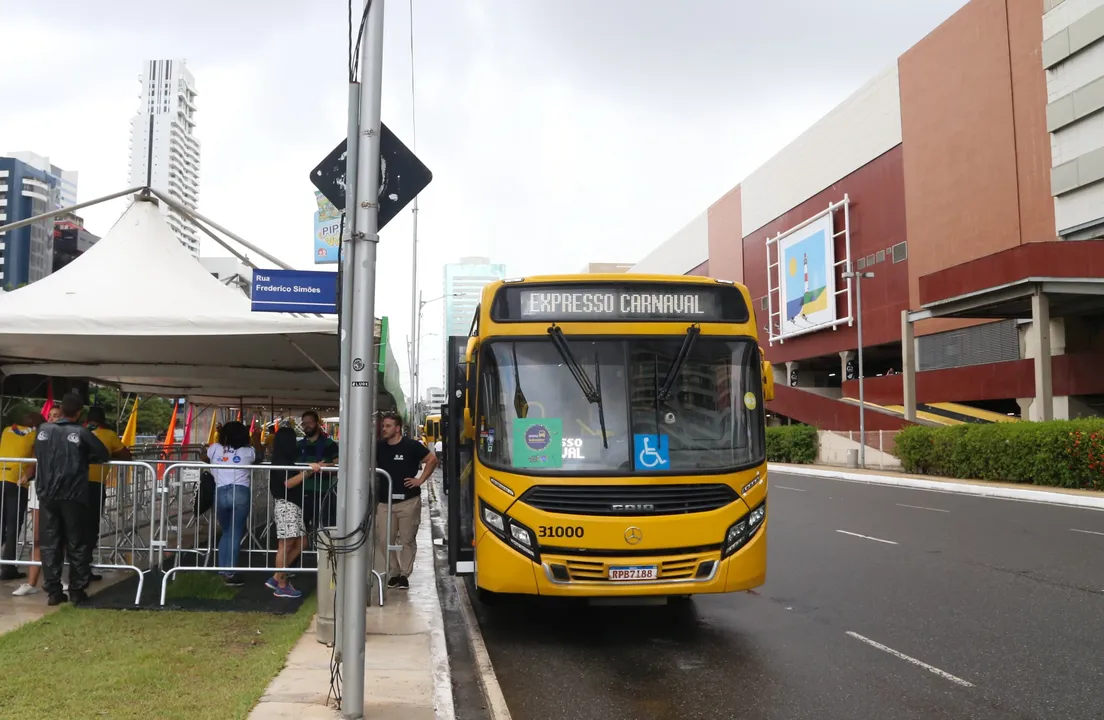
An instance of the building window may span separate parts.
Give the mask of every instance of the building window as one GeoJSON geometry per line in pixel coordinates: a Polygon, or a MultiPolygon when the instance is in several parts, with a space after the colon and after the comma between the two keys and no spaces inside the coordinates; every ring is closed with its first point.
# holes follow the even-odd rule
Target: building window
{"type": "Polygon", "coordinates": [[[876,258],[875,262],[880,264],[885,261],[885,257],[886,255],[884,250],[879,250],[876,254],[876,258]]]}
{"type": "Polygon", "coordinates": [[[908,255],[907,252],[907,242],[902,242],[892,246],[892,257],[893,263],[898,263],[907,260],[908,255]]]}

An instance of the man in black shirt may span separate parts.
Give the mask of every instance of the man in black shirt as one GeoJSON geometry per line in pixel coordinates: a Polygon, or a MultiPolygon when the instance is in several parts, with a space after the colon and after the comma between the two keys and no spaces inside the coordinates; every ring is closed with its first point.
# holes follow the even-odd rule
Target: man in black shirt
{"type": "Polygon", "coordinates": [[[416,553],[416,539],[421,517],[421,487],[432,474],[437,465],[437,459],[421,442],[402,436],[402,421],[399,416],[389,413],[381,417],[380,432],[382,441],[377,444],[377,467],[387,472],[391,478],[391,484],[381,475],[379,480],[378,503],[375,522],[377,542],[376,566],[381,572],[386,565],[389,588],[407,589],[416,553]],[[386,532],[388,493],[392,498],[391,538],[386,544],[380,540],[386,532]],[[385,553],[387,544],[401,544],[402,550],[397,554],[385,553]]]}
{"type": "Polygon", "coordinates": [[[72,602],[75,606],[87,600],[86,589],[91,578],[91,554],[85,546],[89,541],[87,529],[89,465],[107,463],[110,459],[110,453],[100,440],[87,428],[77,423],[83,407],[83,400],[76,393],[69,393],[62,399],[60,420],[42,424],[38,430],[35,443],[37,493],[40,505],[40,518],[43,525],[40,537],[44,588],[48,594],[48,605],[57,605],[67,600],[62,590],[62,567],[67,556],[70,567],[69,587],[72,602]]]}

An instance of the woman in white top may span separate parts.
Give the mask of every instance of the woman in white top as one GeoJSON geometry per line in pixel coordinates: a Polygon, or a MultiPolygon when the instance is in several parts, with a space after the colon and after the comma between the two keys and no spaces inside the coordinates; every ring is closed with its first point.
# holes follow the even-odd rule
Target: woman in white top
{"type": "MultiPolygon", "coordinates": [[[[207,453],[209,461],[216,467],[212,469],[216,487],[215,512],[221,533],[218,545],[218,566],[226,568],[238,567],[241,542],[245,536],[249,515],[251,494],[250,489],[251,470],[247,466],[255,465],[256,453],[250,442],[249,430],[241,422],[231,421],[223,425],[219,430],[217,442],[209,446],[207,453]]],[[[239,573],[228,571],[222,573],[228,586],[244,586],[244,580],[239,573]]]]}

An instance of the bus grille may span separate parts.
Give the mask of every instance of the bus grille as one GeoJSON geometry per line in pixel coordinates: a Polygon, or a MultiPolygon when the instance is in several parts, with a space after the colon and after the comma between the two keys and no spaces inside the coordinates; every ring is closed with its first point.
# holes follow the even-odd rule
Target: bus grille
{"type": "MultiPolygon", "coordinates": [[[[693,578],[700,563],[708,558],[704,556],[686,556],[664,560],[659,563],[657,580],[661,582],[675,580],[687,580],[693,578]]],[[[566,564],[571,580],[576,581],[608,582],[608,565],[617,565],[632,564],[588,560],[576,558],[568,558],[566,564]]]]}
{"type": "Polygon", "coordinates": [[[570,486],[566,485],[545,485],[532,487],[521,496],[520,501],[534,508],[549,512],[572,515],[620,516],[647,516],[685,514],[712,511],[723,507],[738,499],[736,492],[729,486],[721,484],[674,484],[666,485],[570,486]]]}

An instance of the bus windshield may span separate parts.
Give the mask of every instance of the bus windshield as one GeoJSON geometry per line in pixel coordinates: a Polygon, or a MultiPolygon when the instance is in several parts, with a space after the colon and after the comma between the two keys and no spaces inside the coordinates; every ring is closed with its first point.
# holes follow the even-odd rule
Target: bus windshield
{"type": "Polygon", "coordinates": [[[689,344],[684,337],[596,339],[566,336],[571,352],[585,378],[578,380],[551,339],[493,340],[483,345],[479,394],[478,450],[481,461],[489,466],[518,471],[570,475],[634,473],[687,473],[733,470],[761,463],[765,455],[762,421],[760,359],[757,344],[749,338],[721,338],[699,335],[689,344]],[[591,387],[600,389],[600,398],[586,396],[586,379],[591,387]],[[675,362],[681,351],[686,355],[681,363],[675,362]],[[661,391],[666,382],[671,390],[665,395],[661,391]]]}

